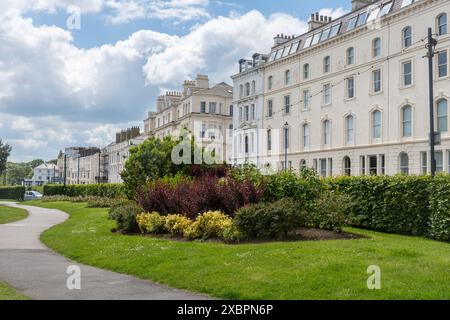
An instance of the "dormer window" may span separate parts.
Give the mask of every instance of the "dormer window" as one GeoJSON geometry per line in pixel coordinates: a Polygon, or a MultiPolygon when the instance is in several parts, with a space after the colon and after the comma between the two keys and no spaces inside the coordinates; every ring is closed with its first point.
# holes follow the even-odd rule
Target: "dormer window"
{"type": "Polygon", "coordinates": [[[357,21],[358,17],[356,16],[352,17],[348,22],[347,27],[347,31],[353,30],[356,26],[357,21]]]}

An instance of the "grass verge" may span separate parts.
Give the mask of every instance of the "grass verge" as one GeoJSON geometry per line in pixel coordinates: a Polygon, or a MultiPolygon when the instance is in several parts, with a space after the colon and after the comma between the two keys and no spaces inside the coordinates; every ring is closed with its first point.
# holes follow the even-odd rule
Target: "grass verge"
{"type": "Polygon", "coordinates": [[[17,291],[5,283],[4,282],[0,282],[0,300],[29,300],[29,298],[21,294],[17,293],[17,291]]]}
{"type": "Polygon", "coordinates": [[[86,208],[85,204],[62,202],[49,203],[33,202],[29,204],[50,208],[59,209],[68,213],[72,217],[68,221],[45,232],[42,236],[43,242],[52,249],[79,262],[180,288],[228,299],[450,299],[450,244],[420,238],[395,235],[352,229],[346,230],[369,238],[354,240],[310,241],[231,245],[209,242],[180,242],[141,236],[128,236],[110,233],[114,223],[107,219],[107,210],[86,208]],[[375,264],[381,268],[382,290],[368,290],[367,285],[367,268],[375,264]]]}
{"type": "Polygon", "coordinates": [[[2,205],[1,206],[1,201],[0,204],[0,224],[5,224],[14,222],[22,220],[28,217],[28,213],[26,210],[17,208],[9,207],[2,205]]]}

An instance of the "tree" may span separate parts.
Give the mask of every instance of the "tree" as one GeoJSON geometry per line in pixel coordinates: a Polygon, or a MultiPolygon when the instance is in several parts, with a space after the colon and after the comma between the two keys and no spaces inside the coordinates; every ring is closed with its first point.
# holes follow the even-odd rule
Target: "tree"
{"type": "Polygon", "coordinates": [[[5,145],[1,139],[0,140],[0,176],[5,171],[6,167],[7,160],[10,155],[12,149],[10,145],[6,144],[5,142],[5,145]]]}
{"type": "Polygon", "coordinates": [[[167,137],[162,140],[154,138],[150,138],[140,145],[130,149],[130,156],[125,164],[124,169],[121,174],[121,176],[124,181],[128,196],[133,197],[138,188],[146,183],[150,179],[155,179],[169,175],[175,175],[179,169],[171,160],[172,149],[177,145],[178,142],[169,137],[167,137]]]}
{"type": "Polygon", "coordinates": [[[28,163],[9,163],[11,162],[7,163],[7,173],[6,184],[9,185],[21,185],[23,180],[29,178],[32,173],[32,169],[28,163]]]}

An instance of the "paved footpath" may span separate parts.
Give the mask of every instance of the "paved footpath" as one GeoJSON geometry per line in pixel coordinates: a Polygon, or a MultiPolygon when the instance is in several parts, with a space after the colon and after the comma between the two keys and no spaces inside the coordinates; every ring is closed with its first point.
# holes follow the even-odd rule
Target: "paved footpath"
{"type": "Polygon", "coordinates": [[[28,206],[24,206],[11,203],[0,202],[0,204],[24,209],[29,212],[29,218],[10,224],[0,225],[0,280],[9,284],[22,293],[34,299],[43,300],[174,300],[198,300],[209,299],[207,297],[168,287],[132,277],[79,264],[63,257],[50,250],[39,241],[40,234],[51,227],[61,223],[68,219],[68,215],[61,211],[28,206]],[[67,281],[70,275],[67,271],[69,266],[79,266],[81,271],[81,290],[68,290],[67,281]]]}

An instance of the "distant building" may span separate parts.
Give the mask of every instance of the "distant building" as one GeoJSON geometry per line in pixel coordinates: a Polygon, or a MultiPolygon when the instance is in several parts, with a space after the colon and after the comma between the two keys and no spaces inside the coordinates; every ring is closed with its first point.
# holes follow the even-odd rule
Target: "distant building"
{"type": "Polygon", "coordinates": [[[103,155],[104,169],[107,173],[107,178],[106,182],[111,183],[122,183],[123,181],[120,175],[124,168],[125,163],[128,158],[130,154],[130,150],[133,146],[137,146],[145,141],[145,137],[141,136],[139,127],[134,127],[129,129],[116,133],[116,141],[107,146],[103,150],[103,155]]]}
{"type": "Polygon", "coordinates": [[[150,112],[148,117],[144,122],[144,134],[148,137],[153,136],[160,139],[169,136],[178,137],[184,129],[192,133],[196,139],[196,142],[204,147],[214,145],[214,151],[222,157],[228,163],[231,159],[231,152],[228,151],[231,147],[231,139],[227,134],[227,130],[232,129],[233,101],[233,88],[229,85],[223,82],[210,87],[208,75],[198,75],[195,81],[185,81],[183,85],[183,92],[168,92],[164,95],[158,98],[157,103],[156,112],[150,112]]]}
{"type": "Polygon", "coordinates": [[[57,166],[53,164],[49,163],[45,163],[38,166],[33,169],[33,175],[32,179],[24,179],[24,185],[28,187],[33,186],[42,186],[48,183],[55,183],[59,181],[59,171],[57,166]]]}
{"type": "Polygon", "coordinates": [[[58,183],[75,184],[92,184],[104,182],[103,158],[100,149],[95,147],[72,147],[70,148],[66,148],[65,152],[61,151],[58,157],[57,164],[56,166],[59,173],[58,183]]]}

